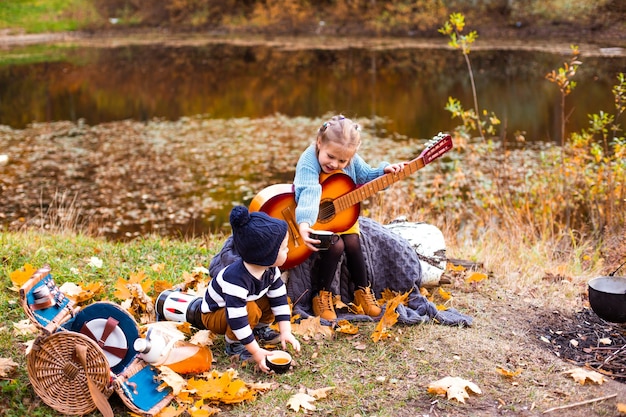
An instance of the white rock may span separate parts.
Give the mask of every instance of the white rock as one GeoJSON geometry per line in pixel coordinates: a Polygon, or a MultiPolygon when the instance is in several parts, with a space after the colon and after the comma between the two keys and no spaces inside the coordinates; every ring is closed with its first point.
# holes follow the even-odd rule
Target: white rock
{"type": "Polygon", "coordinates": [[[423,274],[422,279],[422,285],[438,285],[441,276],[446,268],[446,248],[444,236],[440,229],[435,226],[426,223],[408,222],[405,217],[401,217],[384,226],[388,229],[406,239],[411,245],[419,256],[423,274]]]}

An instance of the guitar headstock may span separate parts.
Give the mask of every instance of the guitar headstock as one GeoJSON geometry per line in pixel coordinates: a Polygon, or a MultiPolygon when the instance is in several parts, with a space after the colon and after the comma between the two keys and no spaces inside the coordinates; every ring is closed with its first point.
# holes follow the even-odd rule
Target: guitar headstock
{"type": "Polygon", "coordinates": [[[429,141],[427,143],[425,148],[420,155],[424,164],[425,165],[438,158],[453,148],[453,144],[451,136],[447,134],[440,132],[429,141]]]}

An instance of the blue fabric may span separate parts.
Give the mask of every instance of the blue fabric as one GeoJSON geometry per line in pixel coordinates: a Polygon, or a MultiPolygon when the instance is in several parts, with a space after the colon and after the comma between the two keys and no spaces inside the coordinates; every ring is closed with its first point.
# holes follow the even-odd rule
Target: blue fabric
{"type": "Polygon", "coordinates": [[[158,374],[158,370],[151,366],[146,366],[126,381],[121,384],[124,395],[138,408],[143,411],[149,411],[171,392],[171,388],[167,387],[159,391],[160,380],[157,378],[158,374]]]}

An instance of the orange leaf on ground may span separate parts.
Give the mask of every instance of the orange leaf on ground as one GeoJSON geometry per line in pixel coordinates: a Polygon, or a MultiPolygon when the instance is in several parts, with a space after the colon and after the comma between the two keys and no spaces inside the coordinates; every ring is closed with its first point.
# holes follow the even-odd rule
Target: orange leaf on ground
{"type": "Polygon", "coordinates": [[[24,265],[23,270],[16,270],[10,273],[10,278],[13,283],[15,287],[20,288],[33,274],[37,269],[28,263],[24,265]]]}
{"type": "Polygon", "coordinates": [[[519,369],[515,371],[510,371],[498,366],[495,371],[502,375],[510,378],[520,375],[522,371],[519,369]]]}
{"type": "Polygon", "coordinates": [[[338,327],[334,331],[346,334],[357,334],[359,330],[359,327],[353,324],[346,320],[341,320],[337,322],[338,327]]]}
{"type": "Polygon", "coordinates": [[[383,316],[377,324],[374,332],[371,337],[374,342],[377,342],[390,336],[387,330],[393,326],[397,321],[399,314],[395,311],[399,304],[405,304],[408,298],[409,292],[407,292],[393,298],[393,299],[387,302],[387,307],[383,316]]]}
{"type": "Polygon", "coordinates": [[[477,272],[475,272],[465,279],[465,280],[467,283],[478,282],[485,280],[488,276],[486,274],[477,272]]]}

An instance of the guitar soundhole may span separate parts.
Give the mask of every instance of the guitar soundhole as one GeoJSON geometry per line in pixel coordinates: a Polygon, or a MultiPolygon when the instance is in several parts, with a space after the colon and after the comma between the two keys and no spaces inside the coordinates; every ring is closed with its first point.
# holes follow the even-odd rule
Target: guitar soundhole
{"type": "Polygon", "coordinates": [[[327,223],[333,219],[335,215],[335,209],[332,200],[322,200],[319,211],[318,220],[319,223],[327,223]]]}

